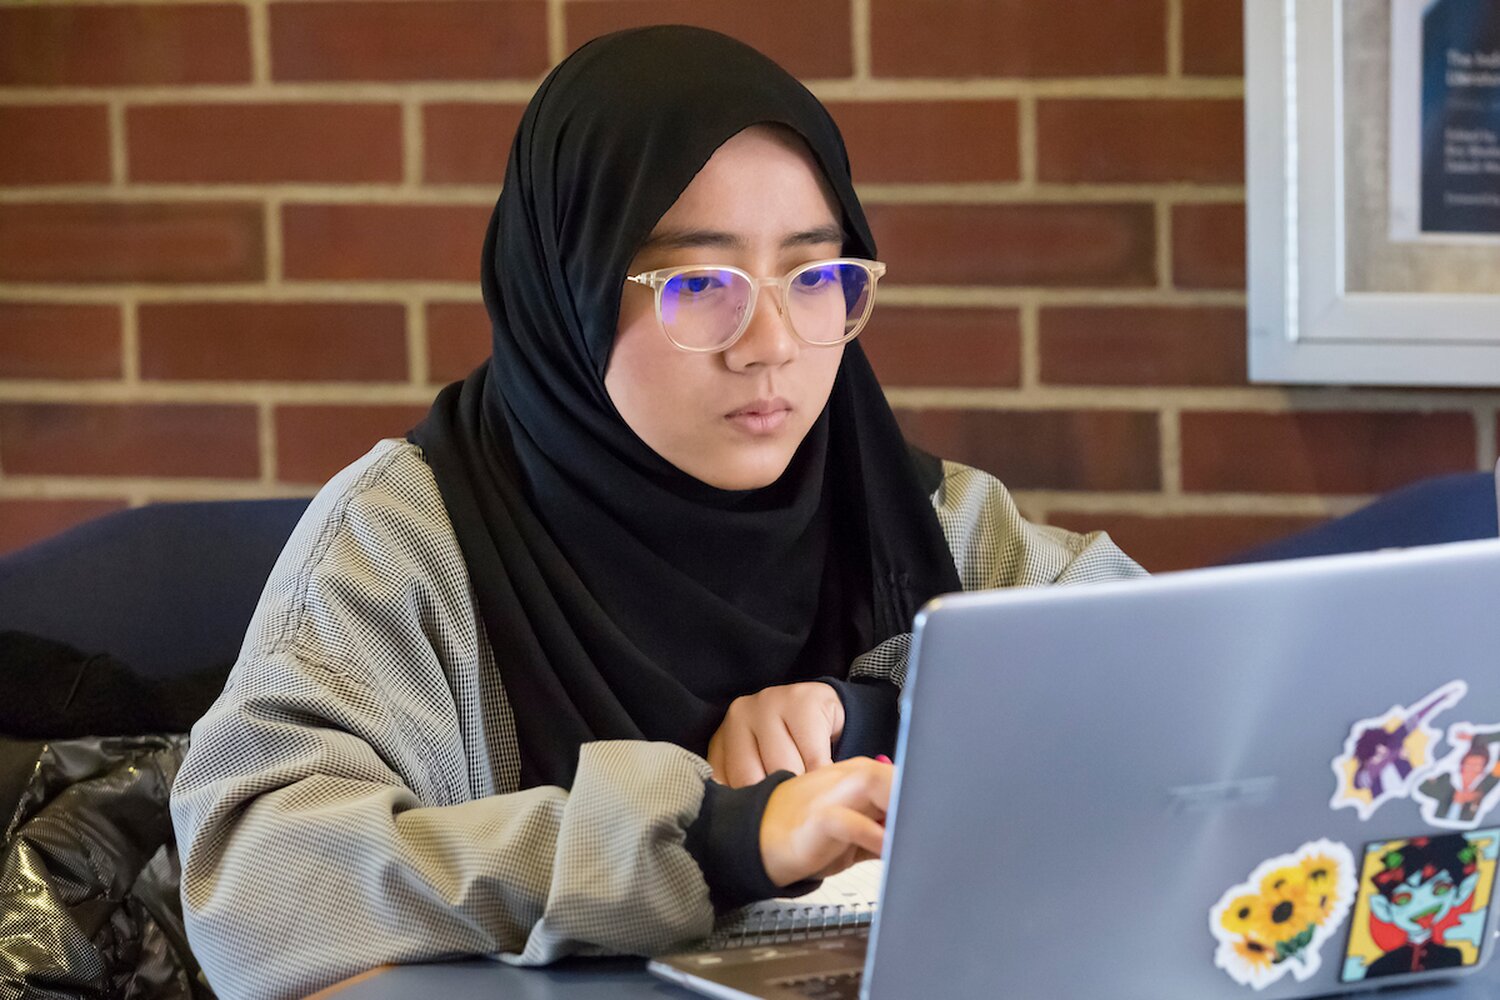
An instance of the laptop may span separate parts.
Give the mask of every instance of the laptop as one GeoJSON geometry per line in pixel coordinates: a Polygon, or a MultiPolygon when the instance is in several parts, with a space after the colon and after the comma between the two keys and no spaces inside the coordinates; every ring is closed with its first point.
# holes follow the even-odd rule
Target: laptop
{"type": "Polygon", "coordinates": [[[732,998],[849,997],[896,1000],[925,996],[1136,1000],[1312,997],[1407,985],[1402,996],[1459,1000],[1500,995],[1500,963],[1493,962],[1500,825],[1500,540],[1485,540],[1413,549],[1201,570],[1101,585],[984,592],[940,597],[919,615],[906,689],[879,906],[869,933],[778,940],[762,946],[665,956],[650,970],[707,995],[732,998]]]}

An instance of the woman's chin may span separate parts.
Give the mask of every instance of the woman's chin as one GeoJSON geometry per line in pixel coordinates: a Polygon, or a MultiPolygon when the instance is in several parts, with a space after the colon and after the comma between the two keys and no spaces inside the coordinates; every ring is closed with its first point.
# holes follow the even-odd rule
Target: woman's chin
{"type": "Polygon", "coordinates": [[[755,449],[763,454],[740,455],[709,463],[702,463],[693,468],[680,468],[689,475],[708,485],[721,490],[741,492],[759,489],[770,485],[780,478],[790,463],[792,453],[782,453],[782,449],[764,449],[755,449]]]}

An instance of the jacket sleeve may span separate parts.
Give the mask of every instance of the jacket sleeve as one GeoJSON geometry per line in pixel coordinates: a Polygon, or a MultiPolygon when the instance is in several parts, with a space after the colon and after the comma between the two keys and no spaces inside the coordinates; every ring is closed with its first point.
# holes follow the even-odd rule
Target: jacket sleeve
{"type": "Polygon", "coordinates": [[[487,953],[518,963],[541,963],[574,952],[653,952],[708,934],[715,915],[703,871],[683,843],[703,804],[709,768],[702,759],[674,745],[635,740],[585,745],[571,792],[553,786],[516,791],[518,769],[513,720],[475,614],[461,557],[429,478],[411,446],[389,444],[340,475],[315,501],[278,562],[225,691],[193,731],[192,745],[173,788],[172,811],[182,862],[182,892],[188,936],[213,988],[225,999],[299,996],[378,964],[487,953]]]}
{"type": "Polygon", "coordinates": [[[1023,518],[1008,490],[989,473],[953,462],[944,462],[944,479],[934,500],[935,509],[951,550],[965,591],[1018,586],[1064,585],[1141,577],[1146,572],[1115,545],[1104,531],[1080,534],[1057,527],[1033,524],[1023,518]]]}
{"type": "MultiPolygon", "coordinates": [[[[1119,549],[1104,531],[1080,534],[1057,527],[1032,524],[1022,516],[1007,488],[987,472],[950,461],[943,461],[944,477],[931,502],[953,557],[963,591],[1008,587],[1080,584],[1145,576],[1145,570],[1119,549]]],[[[875,746],[890,754],[895,738],[897,696],[905,681],[912,636],[909,632],[893,636],[857,658],[851,666],[849,680],[861,684],[860,698],[847,697],[848,686],[839,690],[847,712],[859,712],[860,748],[875,746]]]]}

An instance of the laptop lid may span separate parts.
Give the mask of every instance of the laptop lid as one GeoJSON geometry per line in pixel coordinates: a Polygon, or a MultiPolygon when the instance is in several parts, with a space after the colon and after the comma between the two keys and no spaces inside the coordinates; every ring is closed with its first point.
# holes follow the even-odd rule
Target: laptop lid
{"type": "Polygon", "coordinates": [[[925,996],[935,985],[948,997],[1287,998],[1397,985],[1449,974],[1472,977],[1439,993],[1493,996],[1499,965],[1487,966],[1495,907],[1489,906],[1500,827],[1500,541],[1487,540],[1409,550],[1205,570],[1095,586],[977,593],[940,598],[918,620],[898,753],[899,785],[889,820],[888,864],[864,989],[872,1000],[925,996]],[[1473,808],[1454,804],[1456,785],[1478,792],[1473,808]]]}

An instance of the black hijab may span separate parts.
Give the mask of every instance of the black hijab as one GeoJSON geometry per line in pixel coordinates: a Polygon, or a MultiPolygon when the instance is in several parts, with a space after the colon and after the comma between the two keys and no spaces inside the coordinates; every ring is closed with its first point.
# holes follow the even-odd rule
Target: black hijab
{"type": "Polygon", "coordinates": [[[854,656],[909,628],[919,604],[937,593],[959,589],[953,562],[928,499],[939,474],[936,461],[910,453],[857,341],[847,345],[828,404],[779,480],[761,490],[725,491],[691,478],[654,453],[617,414],[604,385],[627,266],[656,223],[721,144],[750,125],[779,122],[804,138],[842,209],[846,253],[874,258],[876,249],[854,191],[841,138],[829,114],[801,84],[760,53],[717,32],[674,26],[630,30],[593,40],[559,65],[542,83],[521,120],[484,245],[481,284],[493,331],[493,357],[465,380],[446,387],[410,438],[423,448],[454,526],[518,730],[523,785],[570,784],[582,742],[616,738],[666,740],[703,754],[731,699],[772,685],[825,676],[844,678],[854,656]]]}

